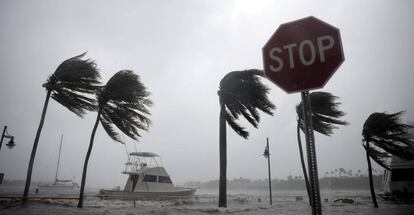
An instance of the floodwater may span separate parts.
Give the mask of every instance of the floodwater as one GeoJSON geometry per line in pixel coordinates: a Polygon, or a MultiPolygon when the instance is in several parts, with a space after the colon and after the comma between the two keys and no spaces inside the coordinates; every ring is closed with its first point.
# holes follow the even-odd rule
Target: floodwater
{"type": "MultiPolygon", "coordinates": [[[[113,214],[136,215],[152,214],[171,215],[189,214],[193,215],[204,214],[237,214],[250,215],[257,214],[264,215],[269,214],[288,215],[311,214],[311,211],[305,191],[274,191],[273,196],[273,205],[269,205],[269,199],[264,191],[254,191],[232,190],[228,191],[228,208],[217,208],[218,203],[217,190],[205,190],[201,189],[196,192],[195,198],[184,200],[160,201],[135,201],[105,200],[101,200],[95,196],[96,192],[89,192],[84,203],[84,208],[80,209],[76,208],[77,200],[66,200],[48,199],[33,201],[25,205],[12,202],[8,208],[3,199],[0,209],[0,215],[24,215],[28,214],[41,215],[47,214],[60,215],[95,215],[102,214],[106,215],[113,214]]],[[[379,200],[379,208],[375,209],[372,205],[369,192],[367,191],[321,191],[322,205],[323,214],[332,215],[346,214],[353,215],[414,215],[414,205],[406,204],[395,204],[379,200]],[[340,198],[354,199],[354,203],[341,203],[333,201],[340,198]]],[[[50,196],[54,194],[49,191],[42,194],[50,196]]],[[[0,196],[4,196],[4,190],[0,190],[0,196]]],[[[76,193],[71,195],[76,198],[76,193]]],[[[67,194],[59,196],[71,196],[67,194]]],[[[38,195],[42,195],[40,191],[38,195]]]]}

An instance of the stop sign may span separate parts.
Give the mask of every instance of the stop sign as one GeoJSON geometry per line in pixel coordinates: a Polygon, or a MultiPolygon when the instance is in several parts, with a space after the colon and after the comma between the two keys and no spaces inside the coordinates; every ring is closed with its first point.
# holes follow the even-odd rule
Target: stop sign
{"type": "Polygon", "coordinates": [[[339,29],[336,28],[314,17],[310,16],[302,19],[280,25],[279,27],[262,49],[265,75],[273,82],[288,93],[308,90],[313,89],[322,88],[344,60],[343,52],[339,29]]]}

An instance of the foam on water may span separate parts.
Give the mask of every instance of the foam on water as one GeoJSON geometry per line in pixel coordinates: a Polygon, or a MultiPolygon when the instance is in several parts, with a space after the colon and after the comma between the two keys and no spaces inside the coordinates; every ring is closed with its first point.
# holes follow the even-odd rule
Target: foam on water
{"type": "MultiPolygon", "coordinates": [[[[212,195],[207,191],[199,190],[193,199],[164,201],[132,201],[110,200],[101,200],[94,196],[93,193],[88,193],[84,203],[84,208],[80,209],[76,208],[77,200],[42,199],[44,200],[33,201],[26,205],[19,205],[7,208],[3,207],[0,211],[0,215],[6,214],[15,215],[31,214],[38,215],[48,214],[65,215],[80,215],[117,214],[134,215],[153,214],[170,215],[189,214],[193,215],[212,214],[242,214],[247,215],[260,214],[275,214],[286,215],[309,214],[312,212],[308,202],[306,192],[302,191],[292,191],[274,192],[273,205],[269,205],[269,199],[266,193],[256,192],[230,191],[228,197],[228,208],[217,208],[218,200],[217,195],[212,195]],[[298,195],[302,197],[297,199],[298,195]]],[[[332,215],[352,214],[353,215],[410,215],[414,214],[414,205],[392,204],[380,201],[380,209],[373,208],[368,191],[323,191],[321,194],[323,200],[322,205],[323,214],[332,215]],[[356,203],[348,204],[333,201],[338,198],[348,198],[353,199],[356,203]]]]}

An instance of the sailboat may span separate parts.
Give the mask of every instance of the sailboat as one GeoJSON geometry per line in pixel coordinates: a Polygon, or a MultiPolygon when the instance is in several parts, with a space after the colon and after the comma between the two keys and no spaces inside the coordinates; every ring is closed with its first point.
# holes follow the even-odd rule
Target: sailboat
{"type": "Polygon", "coordinates": [[[59,172],[59,168],[61,153],[62,146],[63,140],[63,135],[61,135],[59,151],[57,164],[56,171],[55,179],[53,183],[43,184],[39,184],[38,186],[40,190],[54,190],[58,191],[69,190],[74,190],[79,188],[78,184],[72,180],[70,179],[60,179],[58,178],[59,172]]]}

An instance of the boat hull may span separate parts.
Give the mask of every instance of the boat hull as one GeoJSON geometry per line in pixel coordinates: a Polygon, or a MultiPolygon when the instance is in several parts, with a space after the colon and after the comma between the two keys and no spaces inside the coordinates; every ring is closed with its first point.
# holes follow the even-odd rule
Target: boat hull
{"type": "Polygon", "coordinates": [[[107,190],[100,190],[98,196],[99,197],[103,199],[109,199],[132,200],[165,200],[174,199],[191,198],[194,194],[196,190],[195,188],[184,188],[179,190],[163,191],[139,191],[131,192],[127,191],[107,190]]]}
{"type": "Polygon", "coordinates": [[[38,188],[42,190],[76,190],[78,187],[75,185],[38,185],[38,188]]]}

